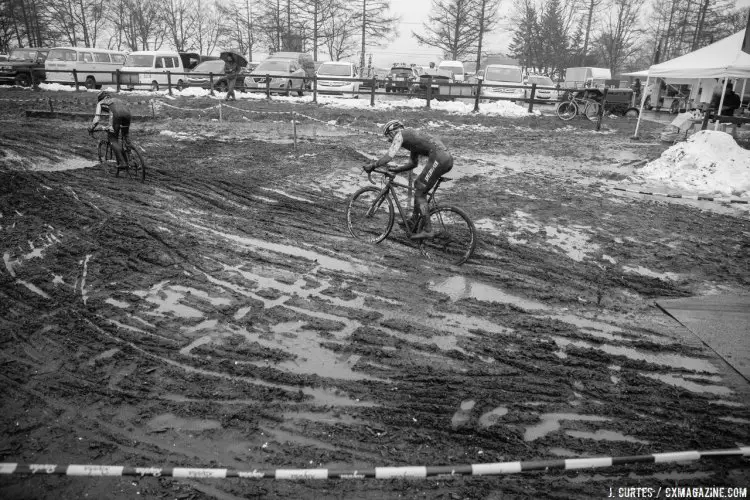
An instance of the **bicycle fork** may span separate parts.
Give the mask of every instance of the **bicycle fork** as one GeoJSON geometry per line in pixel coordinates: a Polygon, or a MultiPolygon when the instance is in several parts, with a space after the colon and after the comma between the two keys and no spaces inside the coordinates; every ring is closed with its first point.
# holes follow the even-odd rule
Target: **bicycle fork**
{"type": "Polygon", "coordinates": [[[365,215],[368,218],[372,217],[374,213],[378,211],[388,195],[389,191],[388,186],[385,186],[381,191],[377,198],[373,203],[365,215]]]}

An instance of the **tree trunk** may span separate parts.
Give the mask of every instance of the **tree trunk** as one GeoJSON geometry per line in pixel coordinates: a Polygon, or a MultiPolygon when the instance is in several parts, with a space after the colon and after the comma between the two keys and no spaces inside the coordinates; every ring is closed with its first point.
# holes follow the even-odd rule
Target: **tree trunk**
{"type": "Polygon", "coordinates": [[[595,4],[595,0],[590,0],[589,6],[587,23],[584,40],[584,43],[582,51],[580,64],[584,67],[585,63],[590,35],[592,21],[595,4]]]}
{"type": "Polygon", "coordinates": [[[367,0],[362,0],[363,5],[362,10],[362,25],[361,46],[360,71],[364,70],[365,62],[365,57],[366,35],[366,8],[367,0]]]}
{"type": "Polygon", "coordinates": [[[476,62],[475,73],[479,72],[481,61],[482,45],[484,32],[484,28],[485,14],[486,4],[487,0],[481,0],[481,9],[479,23],[479,31],[477,51],[477,57],[476,62]]]}
{"type": "Polygon", "coordinates": [[[691,51],[697,50],[701,33],[702,32],[706,13],[710,0],[705,0],[699,12],[697,24],[696,29],[694,35],[691,51]]]}

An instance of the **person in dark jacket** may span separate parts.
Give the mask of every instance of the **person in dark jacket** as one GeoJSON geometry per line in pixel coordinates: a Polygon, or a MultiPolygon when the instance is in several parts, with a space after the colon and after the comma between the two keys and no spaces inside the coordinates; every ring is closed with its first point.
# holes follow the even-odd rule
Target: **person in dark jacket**
{"type": "Polygon", "coordinates": [[[236,80],[239,72],[239,64],[235,60],[234,56],[228,53],[225,63],[225,72],[227,79],[227,94],[224,100],[236,100],[234,88],[236,84],[236,80]]]}
{"type": "Polygon", "coordinates": [[[411,152],[410,161],[401,167],[389,168],[393,172],[401,172],[411,170],[417,167],[420,157],[427,157],[427,162],[414,183],[415,192],[414,197],[414,205],[415,209],[409,222],[413,228],[420,213],[426,220],[420,232],[411,236],[415,239],[431,238],[435,236],[430,220],[426,194],[434,186],[438,179],[452,169],[454,159],[440,139],[420,131],[405,127],[403,123],[397,120],[391,120],[384,125],[383,133],[391,142],[391,147],[380,159],[368,165],[364,170],[371,172],[375,167],[385,165],[392,161],[399,149],[403,147],[411,152]]]}

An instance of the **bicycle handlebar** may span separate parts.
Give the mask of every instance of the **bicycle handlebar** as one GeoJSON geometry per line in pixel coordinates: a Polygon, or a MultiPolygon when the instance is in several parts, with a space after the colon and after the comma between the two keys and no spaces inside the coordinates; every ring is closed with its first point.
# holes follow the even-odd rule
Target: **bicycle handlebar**
{"type": "MultiPolygon", "coordinates": [[[[376,167],[368,172],[368,179],[370,183],[375,184],[377,183],[371,178],[372,173],[375,172],[379,173],[392,179],[396,178],[396,173],[391,171],[386,168],[380,167],[376,167]]],[[[365,169],[366,165],[361,168],[365,169]]]]}

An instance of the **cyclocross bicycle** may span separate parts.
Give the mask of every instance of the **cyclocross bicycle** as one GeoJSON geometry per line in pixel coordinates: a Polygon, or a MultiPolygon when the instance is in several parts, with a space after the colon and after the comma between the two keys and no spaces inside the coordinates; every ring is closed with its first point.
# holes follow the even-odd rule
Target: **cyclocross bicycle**
{"type": "MultiPolygon", "coordinates": [[[[396,188],[410,189],[408,185],[396,181],[397,174],[381,167],[372,170],[382,175],[383,187],[368,186],[362,187],[349,198],[347,206],[347,223],[349,231],[355,238],[375,244],[384,240],[392,230],[395,218],[394,202],[398,210],[408,237],[417,242],[421,253],[428,258],[438,262],[460,265],[467,261],[473,254],[477,241],[475,226],[467,214],[458,207],[440,205],[435,198],[435,194],[441,183],[452,180],[446,177],[440,177],[435,185],[427,194],[429,211],[435,236],[430,238],[414,240],[413,235],[421,231],[425,221],[423,216],[419,216],[415,227],[410,227],[405,211],[398,198],[396,188]]],[[[369,172],[368,179],[372,184],[376,184],[369,172]]]]}
{"type": "Polygon", "coordinates": [[[99,162],[107,168],[109,172],[114,172],[115,177],[119,177],[120,171],[125,171],[128,177],[145,182],[146,168],[145,163],[141,155],[138,151],[139,147],[129,140],[121,139],[121,144],[123,157],[126,162],[126,166],[118,167],[115,154],[109,139],[109,135],[104,129],[96,129],[90,132],[91,136],[97,138],[94,134],[99,133],[103,134],[98,143],[98,154],[99,162]]]}
{"type": "Polygon", "coordinates": [[[555,110],[556,114],[560,119],[568,121],[580,114],[593,121],[599,118],[600,104],[596,101],[592,99],[583,97],[576,97],[573,92],[569,92],[567,99],[559,102],[555,110]]]}

